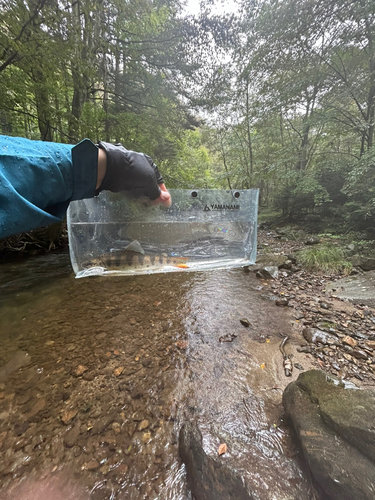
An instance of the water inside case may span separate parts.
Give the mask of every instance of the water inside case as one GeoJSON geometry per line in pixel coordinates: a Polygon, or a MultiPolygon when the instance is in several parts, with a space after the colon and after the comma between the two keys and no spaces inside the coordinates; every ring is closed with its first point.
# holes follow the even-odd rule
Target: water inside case
{"type": "Polygon", "coordinates": [[[132,200],[123,193],[102,192],[98,197],[71,202],[68,211],[68,227],[70,254],[73,269],[77,278],[93,275],[128,275],[180,271],[195,271],[246,266],[255,263],[256,255],[258,197],[258,189],[242,190],[187,190],[171,189],[172,203],[170,208],[160,206],[150,206],[138,200],[132,200]]]}

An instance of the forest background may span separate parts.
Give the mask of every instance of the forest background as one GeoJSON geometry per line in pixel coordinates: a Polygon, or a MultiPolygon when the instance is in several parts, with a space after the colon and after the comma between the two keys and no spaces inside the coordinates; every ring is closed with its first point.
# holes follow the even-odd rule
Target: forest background
{"type": "Polygon", "coordinates": [[[238,0],[232,14],[221,14],[215,0],[203,1],[198,16],[185,15],[181,0],[0,0],[0,133],[74,144],[85,137],[98,141],[120,142],[128,148],[150,154],[159,166],[169,188],[223,188],[235,189],[260,188],[260,208],[277,211],[288,221],[325,221],[337,230],[363,230],[375,236],[375,1],[368,0],[238,0]]]}

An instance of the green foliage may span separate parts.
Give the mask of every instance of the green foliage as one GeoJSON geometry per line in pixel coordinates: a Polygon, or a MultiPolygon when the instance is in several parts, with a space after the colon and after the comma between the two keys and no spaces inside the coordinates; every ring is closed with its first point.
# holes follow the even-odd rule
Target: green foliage
{"type": "Polygon", "coordinates": [[[222,152],[227,172],[228,182],[260,188],[261,205],[267,204],[282,211],[284,215],[296,219],[312,213],[333,218],[339,223],[352,224],[355,217],[365,219],[375,227],[373,193],[372,145],[374,140],[375,83],[373,77],[373,62],[375,58],[375,4],[369,0],[353,3],[318,2],[307,0],[286,0],[282,2],[261,1],[255,4],[250,0],[244,0],[236,35],[227,41],[234,63],[220,66],[221,75],[225,74],[232,85],[227,91],[230,100],[219,108],[223,117],[217,125],[217,150],[222,152]],[[357,209],[349,215],[350,203],[356,203],[357,209]]]}
{"type": "Polygon", "coordinates": [[[346,179],[345,191],[349,196],[358,200],[365,204],[375,205],[375,145],[365,152],[359,160],[352,163],[351,169],[346,179]]]}
{"type": "Polygon", "coordinates": [[[305,214],[310,212],[323,204],[330,201],[329,195],[327,191],[317,180],[314,172],[309,172],[305,174],[298,172],[290,172],[284,179],[283,185],[279,189],[279,193],[275,200],[275,207],[282,210],[283,214],[292,219],[298,219],[305,214]]]}
{"type": "Polygon", "coordinates": [[[166,154],[159,146],[178,140],[180,133],[189,125],[190,115],[185,104],[181,102],[182,89],[178,85],[178,78],[190,70],[181,40],[183,21],[176,16],[179,0],[154,1],[142,0],[124,2],[116,0],[83,0],[69,4],[41,0],[37,2],[30,0],[24,2],[0,0],[1,7],[0,20],[0,111],[2,133],[74,143],[84,137],[122,142],[130,148],[141,149],[150,154],[166,154]]]}
{"type": "Polygon", "coordinates": [[[294,219],[314,215],[329,217],[343,228],[375,228],[375,159],[374,138],[375,82],[373,77],[375,56],[375,2],[371,0],[352,2],[319,2],[315,0],[254,1],[243,0],[237,15],[219,16],[213,2],[206,2],[199,18],[182,19],[179,0],[82,0],[70,3],[47,0],[0,0],[0,124],[2,133],[72,143],[84,137],[123,143],[128,148],[148,153],[155,158],[169,186],[178,188],[207,187],[242,189],[260,187],[260,206],[280,210],[286,216],[294,219]],[[196,116],[197,109],[214,112],[204,126],[196,116]]]}
{"type": "Polygon", "coordinates": [[[342,272],[345,274],[350,274],[352,267],[351,263],[345,260],[344,253],[341,248],[333,246],[323,246],[318,245],[306,247],[297,253],[297,257],[303,266],[310,270],[326,272],[342,272]]]}
{"type": "Polygon", "coordinates": [[[162,161],[160,165],[167,185],[172,188],[212,188],[216,187],[215,176],[215,164],[211,155],[207,148],[203,145],[201,132],[198,129],[193,131],[189,130],[183,133],[177,144],[177,149],[175,157],[169,160],[162,161]]]}

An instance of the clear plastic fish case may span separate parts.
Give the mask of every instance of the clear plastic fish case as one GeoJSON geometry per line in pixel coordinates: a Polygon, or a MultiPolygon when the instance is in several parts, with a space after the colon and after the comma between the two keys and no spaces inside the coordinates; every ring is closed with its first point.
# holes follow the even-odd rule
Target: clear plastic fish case
{"type": "Polygon", "coordinates": [[[195,271],[246,266],[255,263],[256,255],[258,198],[258,189],[242,190],[187,190],[171,189],[172,205],[168,208],[161,206],[150,206],[145,200],[133,200],[124,193],[102,192],[98,197],[71,202],[68,211],[68,227],[70,254],[73,269],[77,277],[114,274],[118,275],[141,274],[180,271],[195,271]]]}

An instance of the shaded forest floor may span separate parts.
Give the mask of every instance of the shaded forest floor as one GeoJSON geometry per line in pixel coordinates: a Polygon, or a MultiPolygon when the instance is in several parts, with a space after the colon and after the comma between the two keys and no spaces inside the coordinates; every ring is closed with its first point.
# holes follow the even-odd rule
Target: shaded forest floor
{"type": "Polygon", "coordinates": [[[0,262],[5,261],[13,261],[47,253],[54,251],[59,251],[68,248],[68,235],[65,221],[28,232],[2,239],[0,239],[0,262]]]}

